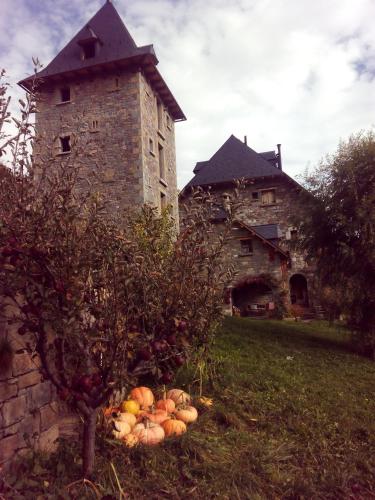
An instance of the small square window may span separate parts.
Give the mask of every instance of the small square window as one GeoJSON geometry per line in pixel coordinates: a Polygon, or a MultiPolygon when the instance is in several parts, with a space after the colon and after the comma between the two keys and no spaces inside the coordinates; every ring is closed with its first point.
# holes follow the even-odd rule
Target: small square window
{"type": "Polygon", "coordinates": [[[60,137],[60,141],[61,151],[63,153],[69,153],[71,150],[70,140],[70,136],[63,136],[65,137],[60,137]]]}
{"type": "Polygon", "coordinates": [[[268,189],[270,190],[265,190],[261,191],[261,202],[266,205],[273,204],[276,202],[276,198],[275,189],[268,189]]]}
{"type": "Polygon", "coordinates": [[[91,123],[91,131],[96,132],[94,131],[99,131],[99,120],[97,119],[93,119],[91,123]]]}
{"type": "Polygon", "coordinates": [[[290,239],[294,241],[297,240],[298,234],[296,229],[292,229],[290,232],[290,239]]]}
{"type": "Polygon", "coordinates": [[[69,102],[71,98],[71,96],[70,87],[64,87],[60,89],[60,96],[61,102],[69,102]]]}
{"type": "Polygon", "coordinates": [[[95,42],[91,42],[89,43],[85,43],[83,46],[83,55],[85,60],[88,59],[94,58],[95,56],[95,42]]]}
{"type": "Polygon", "coordinates": [[[258,201],[259,199],[259,193],[258,191],[254,191],[253,193],[252,191],[252,201],[258,201]]]}
{"type": "Polygon", "coordinates": [[[245,239],[240,241],[241,247],[241,254],[244,255],[252,255],[253,251],[253,244],[251,239],[245,239]]]}

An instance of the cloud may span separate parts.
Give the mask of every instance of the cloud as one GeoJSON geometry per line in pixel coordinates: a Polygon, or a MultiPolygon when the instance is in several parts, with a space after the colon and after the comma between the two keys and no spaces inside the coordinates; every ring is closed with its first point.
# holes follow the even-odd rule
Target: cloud
{"type": "MultiPolygon", "coordinates": [[[[249,145],[258,151],[269,150],[282,143],[284,169],[293,176],[301,173],[308,164],[315,165],[323,155],[334,151],[340,139],[374,124],[373,107],[375,100],[375,33],[372,24],[375,14],[375,3],[371,0],[272,0],[137,0],[116,0],[115,5],[138,45],[153,43],[160,62],[159,68],[186,115],[188,122],[176,124],[177,142],[178,179],[180,188],[191,178],[195,162],[208,159],[232,133],[241,138],[247,134],[249,145]]],[[[2,0],[0,58],[15,82],[31,70],[31,55],[36,55],[47,64],[95,12],[103,2],[98,0],[89,3],[78,0],[64,1],[2,0]]]]}

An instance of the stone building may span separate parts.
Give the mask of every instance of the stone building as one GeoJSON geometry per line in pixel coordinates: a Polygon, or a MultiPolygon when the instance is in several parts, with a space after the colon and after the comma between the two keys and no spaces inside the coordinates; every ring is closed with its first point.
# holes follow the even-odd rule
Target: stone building
{"type": "MultiPolygon", "coordinates": [[[[157,68],[158,60],[152,45],[138,47],[126,28],[111,1],[107,0],[103,6],[46,67],[36,74],[40,98],[36,118],[36,143],[34,149],[34,162],[48,162],[52,158],[62,161],[74,161],[75,154],[79,154],[79,160],[82,165],[82,180],[88,182],[104,195],[109,210],[114,214],[130,207],[139,207],[146,203],[157,207],[172,206],[174,217],[178,221],[175,142],[174,123],[185,119],[184,114],[157,68]]],[[[32,86],[34,78],[30,76],[18,83],[28,92],[32,86]]]]}
{"type": "Polygon", "coordinates": [[[198,162],[194,169],[194,178],[185,186],[180,195],[180,204],[184,203],[194,188],[210,189],[214,199],[214,205],[212,211],[212,222],[219,230],[227,216],[234,198],[235,181],[243,180],[243,186],[238,192],[239,210],[235,213],[225,259],[235,267],[236,277],[227,292],[226,305],[228,313],[234,311],[243,315],[255,316],[275,314],[282,306],[289,307],[292,303],[301,306],[306,312],[315,306],[314,281],[314,266],[306,262],[302,254],[293,249],[292,243],[296,233],[291,221],[298,192],[303,188],[282,170],[280,144],[277,153],[273,151],[257,153],[246,144],[232,135],[208,161],[198,162]]]}

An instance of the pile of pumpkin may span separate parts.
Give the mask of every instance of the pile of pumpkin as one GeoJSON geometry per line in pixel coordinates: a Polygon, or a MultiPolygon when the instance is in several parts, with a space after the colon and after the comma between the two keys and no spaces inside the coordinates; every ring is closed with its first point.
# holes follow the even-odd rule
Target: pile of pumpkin
{"type": "Polygon", "coordinates": [[[112,407],[104,409],[104,414],[112,428],[112,435],[123,442],[127,447],[132,447],[138,444],[157,445],[166,437],[173,436],[178,436],[186,432],[188,423],[194,422],[198,418],[198,413],[195,407],[191,406],[191,396],[181,389],[172,389],[163,395],[163,399],[156,401],[151,390],[146,387],[138,387],[131,390],[129,398],[118,407],[112,407]]]}

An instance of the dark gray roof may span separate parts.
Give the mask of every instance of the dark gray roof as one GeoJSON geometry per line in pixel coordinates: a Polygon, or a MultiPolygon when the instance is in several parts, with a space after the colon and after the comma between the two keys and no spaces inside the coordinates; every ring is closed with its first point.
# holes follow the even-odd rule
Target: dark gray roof
{"type": "Polygon", "coordinates": [[[194,170],[196,176],[186,185],[184,189],[188,187],[209,185],[228,182],[241,179],[251,179],[270,176],[284,176],[283,172],[233,135],[232,134],[229,138],[211,158],[205,162],[198,162],[194,170]]]}
{"type": "Polygon", "coordinates": [[[265,225],[253,226],[250,227],[254,230],[264,238],[268,240],[274,240],[278,239],[282,237],[282,233],[280,227],[276,224],[269,224],[265,225]]]}
{"type": "MultiPolygon", "coordinates": [[[[102,69],[104,66],[127,65],[133,63],[144,67],[145,73],[155,85],[163,100],[171,109],[171,113],[174,119],[179,120],[186,119],[183,113],[155,66],[159,63],[152,45],[138,47],[134,41],[112,3],[108,0],[100,9],[44,69],[39,72],[36,76],[44,79],[56,77],[62,74],[90,71],[98,68],[102,69]],[[97,46],[95,57],[87,59],[82,59],[82,45],[95,39],[97,46]]],[[[22,87],[29,89],[34,75],[19,82],[22,87]]]]}
{"type": "Polygon", "coordinates": [[[152,55],[156,58],[152,45],[138,48],[113,5],[111,2],[106,2],[102,7],[42,71],[37,74],[41,77],[46,77],[85,68],[99,64],[130,58],[137,55],[146,54],[152,55]],[[79,42],[88,39],[88,33],[94,33],[99,41],[99,46],[96,54],[94,58],[83,60],[81,56],[81,50],[79,42]]]}

